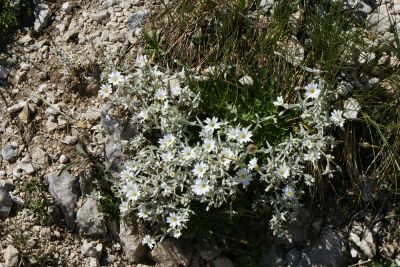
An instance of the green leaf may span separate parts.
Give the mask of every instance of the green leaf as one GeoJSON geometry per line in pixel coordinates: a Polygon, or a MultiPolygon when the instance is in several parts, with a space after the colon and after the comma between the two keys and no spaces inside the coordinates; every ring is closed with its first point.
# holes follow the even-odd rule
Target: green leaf
{"type": "Polygon", "coordinates": [[[71,162],[63,166],[59,173],[58,174],[59,176],[63,174],[66,171],[70,170],[74,167],[77,166],[83,162],[80,161],[78,162],[71,162]]]}
{"type": "Polygon", "coordinates": [[[87,150],[86,146],[83,142],[79,140],[77,144],[76,145],[76,150],[79,155],[85,158],[90,158],[90,155],[87,150]]]}

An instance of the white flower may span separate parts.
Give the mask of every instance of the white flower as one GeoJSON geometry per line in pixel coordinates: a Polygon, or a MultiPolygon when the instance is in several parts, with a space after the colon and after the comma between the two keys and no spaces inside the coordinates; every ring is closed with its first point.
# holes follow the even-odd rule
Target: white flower
{"type": "Polygon", "coordinates": [[[251,170],[258,170],[259,168],[258,164],[257,163],[257,158],[254,158],[250,160],[248,164],[248,168],[251,170]]]}
{"type": "Polygon", "coordinates": [[[180,226],[182,222],[182,220],[181,216],[176,213],[172,212],[171,212],[167,218],[166,220],[167,222],[170,226],[170,227],[175,228],[180,226]]]}
{"type": "Polygon", "coordinates": [[[173,237],[175,238],[179,238],[182,234],[180,229],[174,229],[172,233],[173,237]]]}
{"type": "Polygon", "coordinates": [[[154,66],[151,70],[152,74],[156,77],[162,76],[163,74],[164,73],[158,70],[158,66],[154,66]]]}
{"type": "Polygon", "coordinates": [[[331,120],[333,123],[334,124],[338,126],[343,127],[345,120],[342,116],[343,115],[343,111],[339,110],[334,110],[331,114],[331,120]]]}
{"type": "Polygon", "coordinates": [[[171,94],[171,95],[175,96],[179,96],[181,94],[182,90],[180,86],[180,84],[178,80],[176,79],[171,79],[169,82],[169,86],[171,94]]]}
{"type": "Polygon", "coordinates": [[[171,134],[167,134],[161,139],[157,142],[160,144],[160,148],[163,150],[167,149],[168,148],[172,147],[172,146],[175,142],[176,138],[171,134]]]}
{"type": "Polygon", "coordinates": [[[133,172],[137,172],[140,168],[140,163],[138,161],[134,160],[132,161],[130,161],[127,165],[126,167],[128,171],[133,172]]]}
{"type": "Polygon", "coordinates": [[[315,181],[314,177],[308,174],[304,174],[304,180],[306,185],[311,186],[314,182],[315,181]]]}
{"type": "Polygon", "coordinates": [[[201,179],[196,179],[195,182],[195,184],[191,187],[193,192],[197,195],[203,195],[209,192],[211,188],[208,183],[208,181],[201,179]]]}
{"type": "Polygon", "coordinates": [[[239,130],[237,134],[237,141],[240,143],[246,143],[251,141],[252,133],[252,132],[247,129],[249,128],[243,128],[239,130]]]}
{"type": "Polygon", "coordinates": [[[305,91],[306,98],[310,98],[317,99],[319,97],[321,90],[317,87],[319,87],[318,84],[314,83],[311,83],[305,86],[306,93],[305,91]]]}
{"type": "Polygon", "coordinates": [[[212,119],[208,118],[204,121],[206,124],[205,128],[204,128],[206,132],[208,132],[213,133],[215,129],[219,129],[220,127],[220,123],[218,123],[218,118],[214,117],[212,119]]]}
{"type": "Polygon", "coordinates": [[[136,59],[136,63],[139,67],[143,68],[147,63],[148,62],[147,57],[146,55],[141,55],[139,53],[136,59]]]}
{"type": "Polygon", "coordinates": [[[138,215],[139,218],[145,219],[149,218],[150,212],[144,205],[140,205],[139,207],[139,211],[137,215],[138,215]]]}
{"type": "Polygon", "coordinates": [[[168,162],[173,160],[174,158],[174,153],[173,153],[170,151],[167,152],[162,154],[161,156],[162,160],[168,162]]]}
{"type": "Polygon", "coordinates": [[[286,186],[283,190],[283,197],[286,199],[290,200],[294,200],[296,198],[294,189],[290,186],[286,186]]]}
{"type": "Polygon", "coordinates": [[[287,164],[283,164],[278,168],[277,173],[278,175],[283,178],[287,178],[289,176],[290,172],[289,166],[288,168],[286,165],[287,164]]]}
{"type": "Polygon", "coordinates": [[[234,140],[238,139],[239,131],[240,131],[239,127],[234,127],[236,128],[230,127],[229,127],[226,133],[228,141],[229,140],[234,140]]]}
{"type": "Polygon", "coordinates": [[[317,162],[315,161],[319,160],[320,156],[320,152],[319,152],[316,150],[313,150],[309,151],[309,153],[305,154],[304,155],[304,160],[306,161],[317,162]]]}
{"type": "Polygon", "coordinates": [[[357,115],[361,108],[360,104],[358,103],[356,99],[350,98],[344,102],[344,111],[343,116],[348,119],[353,119],[357,118],[357,115]]]}
{"type": "Polygon", "coordinates": [[[158,89],[155,94],[155,98],[158,100],[163,101],[167,99],[168,95],[167,91],[163,89],[158,89]]]}
{"type": "Polygon", "coordinates": [[[126,169],[127,170],[123,170],[120,174],[121,179],[123,180],[127,180],[133,178],[134,174],[130,171],[126,169]]]}
{"type": "Polygon", "coordinates": [[[151,249],[153,248],[156,243],[155,239],[153,238],[149,235],[145,235],[142,241],[142,244],[146,245],[151,249]]]}
{"type": "Polygon", "coordinates": [[[242,187],[247,187],[252,180],[252,176],[248,171],[247,169],[243,168],[241,168],[237,173],[237,182],[242,184],[244,186],[242,187]]]}
{"type": "Polygon", "coordinates": [[[192,147],[187,146],[186,148],[185,146],[181,152],[181,156],[183,160],[190,160],[194,159],[194,158],[196,155],[194,149],[190,148],[192,147]]]}
{"type": "Polygon", "coordinates": [[[142,123],[148,120],[149,120],[150,117],[149,114],[148,110],[141,110],[138,114],[137,116],[142,119],[139,121],[142,122],[142,123]]]}
{"type": "Polygon", "coordinates": [[[250,76],[246,75],[239,79],[239,83],[243,85],[253,85],[253,80],[250,76]]]}
{"type": "Polygon", "coordinates": [[[276,101],[273,102],[273,105],[276,106],[284,106],[284,101],[282,96],[278,96],[276,100],[276,101]]]}
{"type": "Polygon", "coordinates": [[[112,92],[112,88],[111,85],[107,84],[103,84],[100,89],[99,91],[99,95],[103,98],[107,98],[111,96],[112,92]]]}
{"type": "Polygon", "coordinates": [[[205,173],[208,168],[208,167],[205,163],[201,162],[200,163],[196,163],[192,171],[192,173],[200,178],[202,178],[203,177],[205,173]]]}
{"type": "Polygon", "coordinates": [[[130,206],[129,202],[125,201],[122,201],[119,207],[121,213],[124,214],[129,211],[130,206]]]}
{"type": "Polygon", "coordinates": [[[204,150],[208,152],[212,152],[215,148],[215,141],[212,139],[205,139],[203,145],[204,150]]]}
{"type": "Polygon", "coordinates": [[[139,188],[137,184],[131,181],[127,181],[125,185],[122,188],[122,190],[127,198],[128,198],[128,200],[133,202],[137,201],[140,195],[140,193],[139,188]]]}
{"type": "Polygon", "coordinates": [[[121,76],[121,73],[117,71],[114,71],[110,73],[109,76],[108,82],[113,85],[119,85],[124,82],[124,78],[122,74],[121,76]]]}
{"type": "Polygon", "coordinates": [[[230,167],[229,166],[233,159],[234,161],[236,158],[236,156],[234,152],[229,148],[223,148],[219,155],[219,159],[223,161],[223,163],[226,167],[230,167]]]}

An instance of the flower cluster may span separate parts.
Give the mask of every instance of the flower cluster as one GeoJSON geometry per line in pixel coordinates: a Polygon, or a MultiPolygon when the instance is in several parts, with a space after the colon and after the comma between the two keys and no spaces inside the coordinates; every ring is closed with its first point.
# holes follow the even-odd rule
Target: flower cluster
{"type": "MultiPolygon", "coordinates": [[[[113,101],[131,112],[131,121],[137,124],[141,133],[127,144],[129,151],[135,151],[121,173],[117,186],[122,202],[120,209],[123,214],[135,212],[137,217],[159,227],[162,236],[169,235],[180,237],[192,213],[193,202],[202,203],[207,209],[220,207],[232,200],[234,195],[248,188],[253,182],[264,187],[262,194],[269,198],[268,205],[272,205],[274,213],[270,223],[275,234],[279,235],[283,233],[282,225],[293,211],[297,210],[302,192],[302,184],[313,185],[314,177],[307,172],[307,166],[315,166],[322,163],[325,169],[323,173],[329,175],[335,170],[331,168],[333,157],[328,153],[335,144],[334,137],[327,135],[327,129],[336,126],[342,127],[345,121],[342,110],[331,110],[327,100],[329,93],[325,88],[322,81],[313,82],[305,86],[303,97],[299,95],[297,104],[286,103],[281,95],[273,104],[281,111],[275,116],[262,119],[276,119],[290,110],[299,115],[298,122],[298,129],[277,145],[263,144],[253,144],[253,132],[260,124],[250,122],[245,126],[213,116],[199,120],[194,112],[198,108],[200,99],[185,85],[185,72],[173,73],[163,72],[149,62],[145,56],[139,56],[136,62],[135,71],[131,76],[123,77],[120,73],[114,72],[109,75],[108,88],[100,94],[109,96],[114,88],[113,101]],[[256,149],[249,149],[252,145],[256,149]]],[[[142,242],[152,247],[156,243],[155,238],[147,235],[142,242]]]]}

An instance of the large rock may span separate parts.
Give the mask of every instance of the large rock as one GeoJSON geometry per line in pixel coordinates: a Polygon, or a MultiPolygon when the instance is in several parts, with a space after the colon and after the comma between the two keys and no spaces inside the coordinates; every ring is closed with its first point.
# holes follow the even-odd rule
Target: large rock
{"type": "Polygon", "coordinates": [[[74,210],[76,206],[79,196],[79,185],[77,177],[66,171],[59,175],[59,172],[54,172],[47,176],[47,181],[49,185],[49,191],[51,195],[55,201],[60,207],[65,217],[66,222],[68,227],[74,228],[75,224],[75,217],[74,210]]]}
{"type": "Polygon", "coordinates": [[[308,247],[303,251],[302,256],[296,267],[318,267],[322,266],[327,267],[338,267],[343,266],[343,262],[344,258],[342,251],[342,242],[339,236],[335,232],[331,231],[326,231],[308,247]]]}
{"type": "Polygon", "coordinates": [[[184,246],[178,243],[178,241],[174,239],[166,238],[162,242],[157,244],[151,252],[151,258],[156,262],[156,266],[168,267],[183,266],[187,267],[190,263],[193,252],[193,248],[189,246],[184,246]]]}
{"type": "Polygon", "coordinates": [[[38,33],[39,32],[43,30],[48,24],[52,14],[50,9],[48,5],[43,3],[37,5],[34,11],[35,18],[34,27],[34,32],[38,33]]]}
{"type": "Polygon", "coordinates": [[[146,252],[146,247],[142,243],[142,236],[138,235],[134,228],[132,224],[123,220],[122,219],[120,226],[120,230],[119,237],[123,247],[124,254],[127,260],[131,263],[137,263],[142,259],[146,252]]]}
{"type": "Polygon", "coordinates": [[[101,126],[106,136],[105,151],[105,165],[112,170],[117,172],[121,171],[123,167],[122,163],[124,162],[123,146],[121,141],[127,141],[133,138],[137,135],[137,128],[134,124],[130,123],[123,123],[116,118],[113,117],[107,114],[112,107],[112,104],[107,104],[102,107],[101,114],[101,126]]]}
{"type": "Polygon", "coordinates": [[[89,197],[86,201],[84,205],[78,210],[76,220],[78,226],[85,235],[94,237],[99,236],[105,236],[107,229],[104,220],[104,216],[101,212],[96,199],[89,197]]]}

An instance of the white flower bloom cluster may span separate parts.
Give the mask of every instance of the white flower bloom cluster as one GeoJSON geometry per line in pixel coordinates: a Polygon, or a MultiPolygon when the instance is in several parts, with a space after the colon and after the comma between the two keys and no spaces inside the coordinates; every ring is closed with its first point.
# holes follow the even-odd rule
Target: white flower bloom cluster
{"type": "MultiPolygon", "coordinates": [[[[160,71],[156,66],[152,66],[145,56],[139,56],[136,62],[136,72],[122,83],[116,74],[109,77],[110,82],[117,90],[113,98],[116,104],[123,106],[132,113],[131,120],[140,127],[141,133],[127,145],[134,154],[120,175],[120,179],[117,185],[122,202],[120,209],[123,214],[134,211],[140,219],[160,226],[160,236],[170,235],[180,237],[193,211],[191,206],[195,202],[204,203],[207,209],[220,207],[230,201],[234,195],[255,183],[266,186],[264,194],[270,199],[268,204],[274,207],[274,215],[270,222],[274,233],[278,235],[282,233],[282,222],[299,206],[298,201],[302,194],[301,184],[312,185],[315,179],[306,172],[306,166],[314,166],[323,159],[325,170],[323,174],[331,174],[332,156],[327,153],[334,145],[334,137],[326,135],[328,127],[337,126],[342,127],[344,123],[343,112],[335,109],[329,116],[330,108],[327,101],[328,92],[324,87],[322,82],[309,84],[305,88],[304,98],[299,97],[298,104],[286,104],[280,95],[273,104],[281,109],[280,117],[288,110],[293,110],[300,114],[300,121],[297,132],[291,133],[287,139],[276,145],[258,144],[254,150],[248,149],[253,141],[253,131],[259,126],[250,124],[245,126],[213,116],[202,120],[197,119],[193,113],[198,107],[200,99],[184,85],[184,72],[172,74],[160,71]]],[[[142,243],[153,247],[157,238],[146,235],[142,243]]]]}

